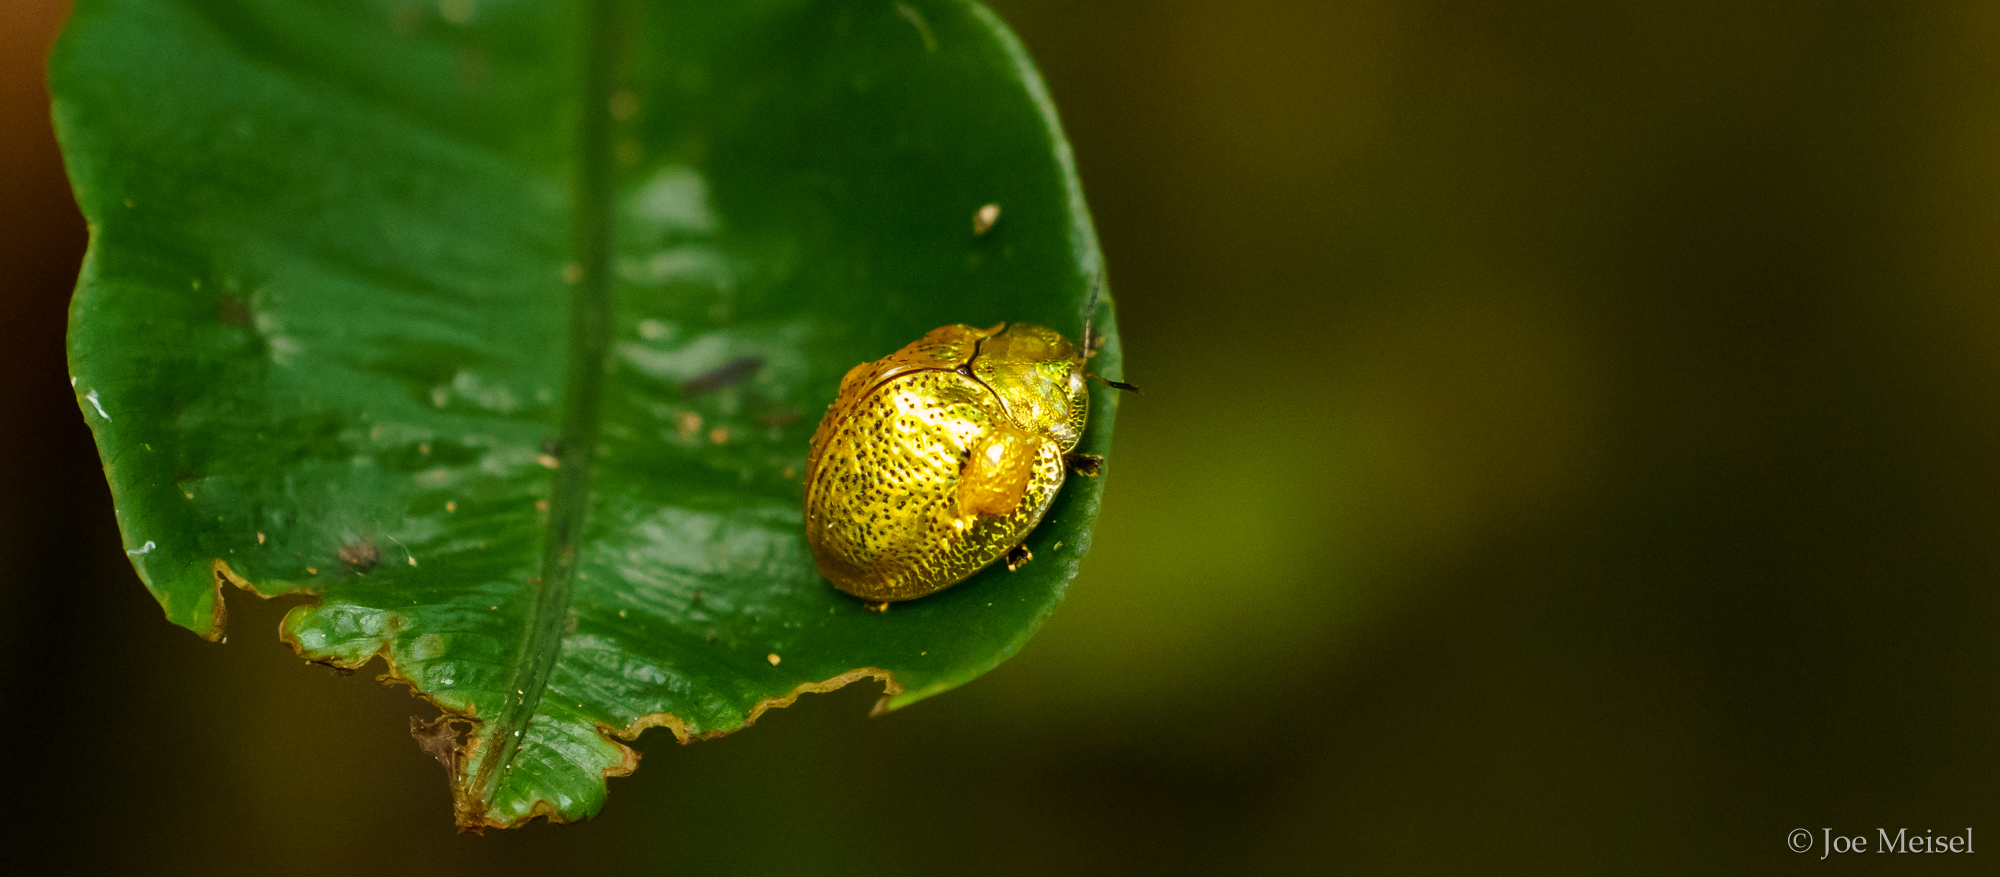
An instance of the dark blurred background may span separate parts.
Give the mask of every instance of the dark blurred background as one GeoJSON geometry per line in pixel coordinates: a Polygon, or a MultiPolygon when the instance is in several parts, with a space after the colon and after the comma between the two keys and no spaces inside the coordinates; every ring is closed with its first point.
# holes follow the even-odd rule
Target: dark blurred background
{"type": "Polygon", "coordinates": [[[961,691],[870,721],[868,687],[806,699],[735,737],[683,748],[659,731],[596,821],[474,838],[453,835],[445,776],[406,735],[407,694],[301,663],[269,634],[284,607],[233,601],[230,642],[213,646],[165,622],[122,556],[97,458],[64,377],[64,314],[85,239],[49,130],[41,61],[64,12],[58,0],[0,2],[0,424],[0,724],[7,735],[8,852],[93,871],[327,874],[626,873],[976,874],[1973,872],[2000,852],[2000,8],[1983,3],[1586,2],[996,2],[1038,59],[1067,125],[1116,282],[1130,378],[1148,390],[1123,406],[1097,546],[1065,607],[1017,659],[961,691]],[[1962,832],[1993,845],[1972,856],[1801,856],[1785,849],[1789,830],[1962,832]]]}

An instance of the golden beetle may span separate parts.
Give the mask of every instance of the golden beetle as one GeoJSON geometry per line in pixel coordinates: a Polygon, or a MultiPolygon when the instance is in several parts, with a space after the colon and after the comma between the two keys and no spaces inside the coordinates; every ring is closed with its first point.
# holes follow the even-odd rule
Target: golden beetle
{"type": "Polygon", "coordinates": [[[1031,557],[1022,541],[1035,528],[1064,481],[1067,467],[1094,477],[1102,458],[1074,453],[1089,413],[1084,365],[1088,355],[1052,329],[1026,323],[1002,324],[984,330],[961,324],[940,327],[885,358],[855,366],[847,374],[812,439],[806,469],[806,531],[819,571],[836,587],[886,609],[886,602],[918,598],[954,584],[1004,556],[1011,571],[1031,557]]]}

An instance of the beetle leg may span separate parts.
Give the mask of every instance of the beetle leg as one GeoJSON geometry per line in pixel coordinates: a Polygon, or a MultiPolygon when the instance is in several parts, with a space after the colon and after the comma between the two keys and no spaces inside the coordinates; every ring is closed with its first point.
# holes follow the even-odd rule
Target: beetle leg
{"type": "Polygon", "coordinates": [[[1032,559],[1033,555],[1026,545],[1023,543],[1010,548],[1005,558],[1009,572],[1015,571],[1032,559]]]}
{"type": "Polygon", "coordinates": [[[1097,477],[1102,469],[1103,457],[1099,455],[1077,453],[1065,454],[1065,462],[1068,467],[1079,474],[1088,477],[1097,477]]]}
{"type": "Polygon", "coordinates": [[[864,601],[864,609],[871,612],[882,613],[886,613],[890,605],[890,601],[864,601]]]}

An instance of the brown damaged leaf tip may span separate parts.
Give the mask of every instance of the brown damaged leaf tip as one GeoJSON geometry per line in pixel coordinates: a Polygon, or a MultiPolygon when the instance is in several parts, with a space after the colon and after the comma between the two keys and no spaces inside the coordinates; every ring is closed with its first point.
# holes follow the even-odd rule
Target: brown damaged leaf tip
{"type": "Polygon", "coordinates": [[[414,716],[410,720],[410,733],[423,750],[437,760],[447,771],[455,776],[463,750],[463,737],[471,731],[471,722],[448,713],[429,720],[414,716]]]}
{"type": "MultiPolygon", "coordinates": [[[[455,821],[460,833],[482,835],[487,828],[508,829],[517,828],[537,820],[543,820],[551,824],[565,824],[575,822],[588,817],[571,817],[547,799],[536,800],[522,816],[512,821],[500,819],[493,816],[486,802],[469,795],[466,785],[469,778],[454,768],[452,772],[455,821]]],[[[621,752],[621,763],[605,768],[603,778],[628,776],[636,770],[640,757],[638,752],[613,739],[612,742],[621,752]]],[[[465,746],[470,745],[469,740],[461,745],[458,758],[462,763],[465,746]]],[[[600,724],[600,734],[605,731],[600,724]]]]}
{"type": "MultiPolygon", "coordinates": [[[[452,777],[455,821],[461,833],[481,834],[488,828],[511,828],[539,819],[558,824],[573,821],[547,800],[537,801],[521,819],[509,822],[493,818],[485,803],[467,797],[461,770],[481,720],[475,713],[440,703],[401,671],[393,659],[391,645],[386,641],[373,653],[345,658],[311,657],[302,643],[289,632],[295,615],[317,604],[316,600],[293,607],[279,626],[279,639],[301,657],[344,674],[351,674],[373,660],[381,660],[385,671],[376,677],[379,682],[407,687],[411,694],[442,711],[435,719],[411,718],[411,734],[421,748],[445,767],[452,777]]],[[[233,584],[267,599],[273,596],[262,593],[250,582],[239,576],[222,559],[215,559],[211,565],[217,585],[217,607],[222,606],[220,585],[233,584]]],[[[605,777],[629,775],[637,768],[639,753],[614,740],[623,754],[619,764],[606,768],[605,777]]],[[[392,614],[386,624],[399,629],[408,622],[404,617],[392,614]]],[[[655,720],[652,724],[679,724],[669,715],[665,721],[655,720]]],[[[676,735],[686,739],[684,728],[675,727],[676,735]]],[[[219,621],[216,638],[220,638],[219,621]]]]}
{"type": "MultiPolygon", "coordinates": [[[[477,835],[490,828],[513,828],[540,819],[555,824],[576,821],[547,800],[536,801],[518,821],[496,820],[484,802],[467,797],[461,772],[480,719],[448,710],[399,671],[386,643],[381,649],[357,659],[313,661],[348,674],[369,662],[380,658],[386,670],[377,680],[408,687],[412,694],[446,712],[432,719],[412,717],[410,727],[413,740],[452,774],[455,820],[460,831],[477,835]]],[[[752,725],[767,711],[789,706],[804,694],[829,692],[866,678],[883,682],[883,694],[869,715],[886,713],[889,699],[905,690],[887,670],[864,666],[821,681],[800,683],[785,695],[762,699],[749,710],[739,728],[696,731],[670,712],[641,716],[622,729],[599,724],[598,732],[619,748],[623,758],[603,772],[606,778],[629,775],[637,769],[640,754],[619,740],[635,740],[646,728],[665,727],[682,743],[718,738],[752,725]]],[[[231,584],[269,598],[218,558],[212,566],[217,585],[217,605],[221,606],[221,585],[231,584]]],[[[281,622],[279,639],[304,658],[306,651],[281,622]]],[[[385,623],[399,628],[406,620],[394,615],[385,623]]],[[[294,613],[308,607],[294,607],[294,613]]]]}
{"type": "MultiPolygon", "coordinates": [[[[865,666],[819,682],[801,683],[785,695],[761,700],[748,712],[740,728],[695,732],[682,720],[668,712],[642,716],[620,730],[599,723],[598,732],[620,749],[622,762],[603,771],[606,778],[631,775],[638,766],[640,754],[620,741],[636,739],[646,728],[667,727],[682,744],[718,738],[751,725],[768,710],[789,706],[804,694],[830,692],[862,679],[874,678],[884,682],[884,693],[869,715],[879,715],[887,711],[888,699],[904,690],[887,670],[865,666]]],[[[471,736],[469,729],[463,736],[454,735],[452,771],[455,815],[460,832],[481,835],[487,828],[512,829],[540,819],[555,824],[577,821],[546,800],[537,800],[521,818],[511,821],[494,818],[486,803],[468,796],[464,777],[458,771],[471,736]]],[[[428,724],[413,718],[412,733],[426,750],[438,757],[426,735],[434,737],[439,733],[428,726],[460,719],[453,715],[428,724]],[[420,723],[426,726],[423,733],[418,732],[420,723]]]]}

